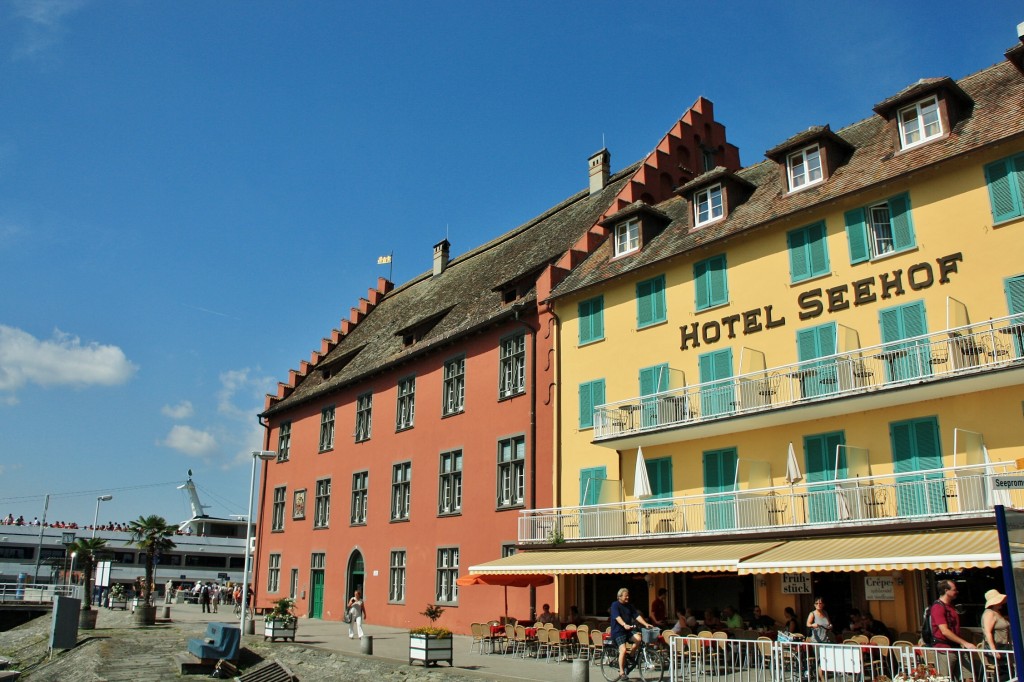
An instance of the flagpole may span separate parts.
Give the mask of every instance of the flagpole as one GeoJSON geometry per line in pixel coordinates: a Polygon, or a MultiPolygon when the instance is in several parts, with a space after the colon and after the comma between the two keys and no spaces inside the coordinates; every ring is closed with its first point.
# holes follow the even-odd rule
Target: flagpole
{"type": "Polygon", "coordinates": [[[389,278],[388,276],[389,281],[393,282],[393,250],[389,254],[389,278]]]}

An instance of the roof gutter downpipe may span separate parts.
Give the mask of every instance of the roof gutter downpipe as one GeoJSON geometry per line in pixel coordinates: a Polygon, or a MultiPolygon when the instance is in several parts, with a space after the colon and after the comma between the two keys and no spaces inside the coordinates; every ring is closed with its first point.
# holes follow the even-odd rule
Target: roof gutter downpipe
{"type": "MultiPolygon", "coordinates": [[[[534,327],[524,318],[520,314],[525,306],[520,303],[512,306],[515,320],[519,322],[530,331],[529,372],[529,404],[530,408],[529,433],[529,479],[527,509],[533,509],[536,505],[536,480],[537,456],[536,435],[537,361],[536,363],[537,333],[540,327],[534,327]]],[[[529,589],[530,611],[530,619],[534,620],[536,616],[536,589],[533,585],[529,589]]]]}

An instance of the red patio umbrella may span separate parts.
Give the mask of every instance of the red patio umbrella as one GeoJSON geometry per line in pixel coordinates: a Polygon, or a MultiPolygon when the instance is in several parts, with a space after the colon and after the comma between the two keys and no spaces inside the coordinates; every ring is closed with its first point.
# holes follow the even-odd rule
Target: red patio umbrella
{"type": "Polygon", "coordinates": [[[554,576],[538,574],[473,574],[457,578],[456,582],[458,586],[481,585],[504,586],[504,614],[507,622],[508,612],[508,602],[507,591],[508,587],[524,587],[548,585],[554,582],[554,576]]]}

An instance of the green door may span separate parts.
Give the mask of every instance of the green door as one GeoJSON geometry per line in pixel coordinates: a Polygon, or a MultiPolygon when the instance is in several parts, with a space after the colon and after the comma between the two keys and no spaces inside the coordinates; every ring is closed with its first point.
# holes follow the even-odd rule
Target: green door
{"type": "Polygon", "coordinates": [[[836,351],[836,327],[834,322],[806,329],[799,330],[797,334],[798,358],[801,363],[800,373],[801,394],[805,399],[833,393],[839,388],[835,360],[812,362],[813,359],[834,355],[836,351]]]}
{"type": "Polygon", "coordinates": [[[324,591],[324,570],[314,569],[311,572],[311,606],[310,617],[315,618],[322,618],[323,613],[324,591]]]}
{"type": "Polygon", "coordinates": [[[705,502],[706,529],[713,530],[734,528],[736,524],[735,511],[735,478],[738,455],[735,448],[725,448],[727,449],[707,451],[703,453],[704,482],[705,502]],[[734,493],[719,495],[716,493],[734,493]]]}
{"type": "Polygon", "coordinates": [[[1024,357],[1024,274],[1005,279],[1005,291],[1007,299],[1009,312],[1013,317],[1005,333],[1010,334],[1013,339],[1015,358],[1024,357]]]}
{"type": "Polygon", "coordinates": [[[732,412],[735,406],[734,385],[731,378],[733,365],[731,348],[703,354],[699,356],[699,377],[701,386],[700,395],[700,416],[707,417],[732,412]]]}
{"type": "Polygon", "coordinates": [[[642,426],[647,427],[658,426],[658,398],[646,398],[668,389],[668,382],[669,368],[667,363],[640,369],[639,374],[639,383],[642,411],[642,426]]]}
{"type": "Polygon", "coordinates": [[[900,516],[918,516],[946,512],[945,488],[942,473],[899,475],[908,473],[939,469],[942,465],[937,417],[927,417],[918,419],[890,423],[890,433],[897,487],[897,509],[900,516]],[[918,482],[927,482],[923,486],[918,482]]]}
{"type": "Polygon", "coordinates": [[[930,344],[925,340],[898,342],[901,340],[927,334],[926,316],[923,300],[879,311],[882,342],[887,344],[882,354],[887,382],[906,381],[930,374],[930,344]]]}
{"type": "Polygon", "coordinates": [[[837,488],[832,481],[847,478],[847,473],[845,453],[840,449],[838,468],[836,459],[837,447],[845,443],[844,431],[804,436],[805,465],[808,496],[808,514],[810,523],[833,522],[838,520],[838,507],[837,488]]]}

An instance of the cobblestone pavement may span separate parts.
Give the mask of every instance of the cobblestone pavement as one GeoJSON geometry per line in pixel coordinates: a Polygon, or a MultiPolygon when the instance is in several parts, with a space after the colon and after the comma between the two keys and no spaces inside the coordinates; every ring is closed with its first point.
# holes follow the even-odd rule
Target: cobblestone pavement
{"type": "MultiPolygon", "coordinates": [[[[367,629],[375,638],[375,656],[361,656],[358,641],[348,640],[344,624],[319,621],[300,621],[298,643],[264,642],[261,636],[245,636],[239,664],[243,670],[273,658],[287,666],[303,682],[322,682],[342,680],[365,680],[375,682],[465,682],[469,680],[491,680],[501,682],[571,680],[571,665],[469,654],[469,637],[455,638],[455,668],[443,664],[429,668],[407,665],[407,636],[402,630],[380,627],[367,629]]],[[[172,622],[159,622],[155,627],[139,628],[133,625],[131,613],[101,610],[96,631],[80,631],[79,644],[74,650],[47,655],[50,621],[48,615],[0,635],[0,656],[14,660],[13,669],[22,670],[23,678],[32,682],[129,682],[150,682],[179,679],[174,656],[187,651],[187,640],[201,635],[207,622],[229,619],[225,614],[201,615],[186,606],[175,606],[172,622]]],[[[592,668],[591,679],[601,674],[592,668]]]]}

